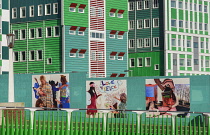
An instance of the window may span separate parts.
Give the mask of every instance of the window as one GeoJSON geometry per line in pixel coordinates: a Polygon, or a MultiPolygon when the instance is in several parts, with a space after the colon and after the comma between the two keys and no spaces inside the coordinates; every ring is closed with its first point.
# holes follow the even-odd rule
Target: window
{"type": "Polygon", "coordinates": [[[123,56],[118,56],[118,60],[123,60],[123,56]]]}
{"type": "Polygon", "coordinates": [[[158,8],[158,0],[153,0],[153,8],[158,8]]]}
{"type": "Polygon", "coordinates": [[[137,67],[143,67],[143,58],[138,58],[137,61],[137,67]]]}
{"type": "Polygon", "coordinates": [[[118,17],[117,15],[118,18],[123,18],[123,14],[122,13],[118,13],[118,17]]]}
{"type": "Polygon", "coordinates": [[[129,48],[134,48],[134,39],[129,39],[129,48]]]}
{"type": "Polygon", "coordinates": [[[183,9],[183,2],[181,1],[179,1],[179,8],[182,9],[183,9]]]}
{"type": "Polygon", "coordinates": [[[20,7],[20,18],[25,18],[26,16],[26,7],[20,7]]]}
{"type": "Polygon", "coordinates": [[[18,40],[19,38],[18,34],[18,30],[14,30],[15,38],[15,40],[18,40]]]}
{"type": "Polygon", "coordinates": [[[153,40],[153,47],[158,47],[159,45],[159,37],[154,37],[153,40]]]}
{"type": "Polygon", "coordinates": [[[52,64],[52,58],[47,58],[47,64],[52,64]]]}
{"type": "Polygon", "coordinates": [[[208,45],[208,41],[206,41],[206,49],[209,49],[208,45]]]}
{"type": "Polygon", "coordinates": [[[110,56],[110,60],[115,60],[115,56],[111,55],[110,56]]]}
{"type": "Polygon", "coordinates": [[[12,8],[12,19],[18,18],[17,17],[17,8],[12,8]]]}
{"type": "Polygon", "coordinates": [[[143,38],[139,38],[141,39],[137,39],[137,48],[142,48],[143,46],[143,38]]]}
{"type": "Polygon", "coordinates": [[[171,6],[172,8],[176,8],[176,1],[175,0],[171,0],[171,6]]]}
{"type": "Polygon", "coordinates": [[[24,40],[26,37],[25,33],[26,35],[25,31],[26,32],[25,30],[21,30],[20,37],[21,40],[24,40]]]}
{"type": "Polygon", "coordinates": [[[194,48],[198,48],[198,42],[194,41],[196,42],[193,42],[193,46],[194,48]]]}
{"type": "Polygon", "coordinates": [[[35,51],[33,50],[29,52],[29,59],[30,61],[34,61],[35,59],[35,51]]]}
{"type": "Polygon", "coordinates": [[[204,49],[204,42],[202,42],[204,41],[200,42],[200,48],[203,49],[204,49]]]}
{"type": "Polygon", "coordinates": [[[194,7],[194,11],[197,11],[197,4],[195,2],[194,7]]]}
{"type": "Polygon", "coordinates": [[[30,29],[29,32],[30,30],[29,37],[30,39],[34,39],[35,35],[34,36],[35,32],[34,29],[30,29]]]}
{"type": "Polygon", "coordinates": [[[149,0],[144,0],[144,9],[149,9],[149,0]]]}
{"type": "Polygon", "coordinates": [[[42,5],[38,5],[38,16],[42,16],[43,14],[43,6],[42,5]]]}
{"type": "Polygon", "coordinates": [[[201,66],[203,69],[204,65],[204,61],[205,60],[201,59],[201,66]]]}
{"type": "Polygon", "coordinates": [[[115,35],[113,34],[109,34],[110,39],[111,38],[115,38],[115,35]]]}
{"type": "Polygon", "coordinates": [[[187,64],[188,68],[190,66],[192,66],[191,63],[191,59],[187,59],[187,64]]]}
{"type": "Polygon", "coordinates": [[[78,35],[84,35],[84,31],[78,31],[78,35]]]}
{"type": "Polygon", "coordinates": [[[146,67],[150,67],[151,65],[151,58],[150,57],[146,57],[145,60],[145,65],[146,67]]]}
{"type": "Polygon", "coordinates": [[[184,59],[180,59],[180,66],[183,67],[184,66],[185,60],[184,59]]]}
{"type": "Polygon", "coordinates": [[[133,11],[134,9],[134,2],[129,2],[129,11],[133,11]]]}
{"type": "Polygon", "coordinates": [[[53,14],[58,14],[58,3],[53,3],[53,14]]]}
{"type": "Polygon", "coordinates": [[[69,30],[69,34],[74,35],[75,35],[76,31],[74,30],[69,30]]]}
{"type": "Polygon", "coordinates": [[[109,15],[111,17],[115,17],[115,12],[110,12],[109,15]]]}
{"type": "Polygon", "coordinates": [[[54,29],[54,37],[59,37],[60,35],[60,31],[58,26],[55,26],[54,29]]]}
{"type": "Polygon", "coordinates": [[[178,46],[181,46],[181,39],[178,39],[178,46]]]}
{"type": "Polygon", "coordinates": [[[207,7],[208,6],[204,5],[204,12],[207,13],[207,7]]]}
{"type": "Polygon", "coordinates": [[[144,47],[150,47],[150,38],[145,38],[144,41],[144,47]]]}
{"type": "Polygon", "coordinates": [[[190,9],[192,12],[192,3],[190,3],[190,9]]]}
{"type": "Polygon", "coordinates": [[[190,29],[193,29],[193,26],[191,21],[190,24],[190,29]]]}
{"type": "Polygon", "coordinates": [[[159,27],[159,18],[154,18],[153,21],[153,27],[159,27]]]}
{"type": "Polygon", "coordinates": [[[176,46],[176,39],[171,39],[171,44],[172,46],[176,46]]]}
{"type": "Polygon", "coordinates": [[[91,32],[90,34],[91,38],[97,38],[104,39],[104,34],[102,33],[95,32],[91,32]]]}
{"type": "Polygon", "coordinates": [[[179,27],[182,28],[183,28],[183,21],[181,19],[179,22],[179,27]]]}
{"type": "Polygon", "coordinates": [[[14,62],[18,62],[19,61],[18,52],[14,52],[14,60],[13,58],[14,62]]]}
{"type": "Polygon", "coordinates": [[[30,6],[29,9],[30,10],[29,13],[30,17],[34,17],[34,6],[30,6]]]}
{"type": "Polygon", "coordinates": [[[90,7],[90,16],[96,16],[96,11],[94,7],[90,7]]]}
{"type": "Polygon", "coordinates": [[[208,24],[205,23],[204,26],[204,30],[207,31],[208,31],[208,24]]]}
{"type": "Polygon", "coordinates": [[[71,12],[75,12],[75,9],[77,8],[73,7],[69,7],[69,11],[71,12]]]}
{"type": "Polygon", "coordinates": [[[137,1],[137,10],[142,10],[143,8],[143,1],[141,0],[139,1],[137,1]]]}
{"type": "Polygon", "coordinates": [[[188,21],[185,21],[185,28],[188,28],[188,21]]]}
{"type": "Polygon", "coordinates": [[[197,30],[197,22],[195,22],[194,25],[195,30],[197,30]]]}
{"type": "Polygon", "coordinates": [[[171,20],[171,27],[176,27],[176,20],[171,20]]]}
{"type": "Polygon", "coordinates": [[[51,4],[45,4],[45,15],[51,15],[51,4]]]}
{"type": "Polygon", "coordinates": [[[52,28],[51,27],[47,27],[46,30],[46,37],[52,37],[52,33],[51,32],[52,28]]]}
{"type": "Polygon", "coordinates": [[[123,39],[123,35],[117,35],[118,40],[119,39],[123,39]]]}
{"type": "Polygon", "coordinates": [[[143,27],[143,19],[139,20],[137,20],[137,29],[142,29],[143,27]]]}
{"type": "Polygon", "coordinates": [[[194,59],[194,65],[199,65],[199,60],[198,59],[194,59]]]}
{"type": "Polygon", "coordinates": [[[154,70],[159,70],[159,64],[155,64],[154,66],[154,70]]]}
{"type": "Polygon", "coordinates": [[[20,60],[22,61],[26,61],[26,52],[25,51],[21,51],[23,52],[19,52],[21,53],[20,56],[20,60]]]}
{"type": "Polygon", "coordinates": [[[130,67],[134,67],[135,65],[134,58],[130,58],[130,67]]]}
{"type": "Polygon", "coordinates": [[[80,13],[84,13],[84,8],[78,8],[78,12],[80,13]]]}
{"type": "Polygon", "coordinates": [[[191,47],[191,40],[187,40],[187,46],[188,48],[191,47]]]}
{"type": "Polygon", "coordinates": [[[129,30],[134,29],[134,20],[130,20],[132,21],[129,21],[129,29],[131,29],[129,30]]]}
{"type": "Polygon", "coordinates": [[[42,38],[42,28],[37,28],[37,38],[42,38]]]}
{"type": "Polygon", "coordinates": [[[102,8],[98,8],[98,17],[103,17],[103,9],[102,8]]]}
{"type": "Polygon", "coordinates": [[[84,56],[84,53],[79,53],[78,56],[80,58],[84,58],[85,54],[84,56]]]}
{"type": "Polygon", "coordinates": [[[37,53],[37,60],[42,60],[43,58],[42,54],[42,50],[38,50],[37,53]]]}
{"type": "Polygon", "coordinates": [[[144,22],[144,28],[149,28],[150,26],[150,20],[149,19],[145,19],[144,22]]]}
{"type": "Polygon", "coordinates": [[[206,60],[205,62],[205,66],[208,67],[210,66],[209,64],[209,60],[206,60]]]}
{"type": "Polygon", "coordinates": [[[202,5],[199,5],[199,12],[202,12],[202,5]]]}
{"type": "Polygon", "coordinates": [[[72,57],[76,57],[76,53],[72,53],[70,52],[69,56],[72,57]]]}
{"type": "Polygon", "coordinates": [[[186,1],[185,6],[185,10],[189,9],[188,8],[188,3],[186,1]]]}
{"type": "Polygon", "coordinates": [[[203,29],[202,25],[204,24],[200,23],[199,24],[199,30],[203,30],[203,29]]]}

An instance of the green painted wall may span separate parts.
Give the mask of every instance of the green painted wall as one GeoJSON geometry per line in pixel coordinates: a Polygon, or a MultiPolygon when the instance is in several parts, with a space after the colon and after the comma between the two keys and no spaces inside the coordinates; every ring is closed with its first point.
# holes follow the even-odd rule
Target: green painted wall
{"type": "Polygon", "coordinates": [[[8,102],[8,73],[7,75],[2,73],[2,75],[0,75],[0,91],[1,95],[0,102],[8,102]]]}
{"type": "Polygon", "coordinates": [[[2,21],[2,34],[8,34],[9,32],[9,22],[2,21]]]}
{"type": "Polygon", "coordinates": [[[2,9],[7,9],[8,11],[9,7],[9,0],[2,0],[1,4],[2,2],[2,9]]]}
{"type": "Polygon", "coordinates": [[[129,76],[163,76],[164,74],[164,53],[162,52],[144,52],[142,53],[129,53],[128,66],[129,64],[129,70],[133,70],[130,72],[129,71],[129,76]],[[147,67],[145,67],[145,59],[146,57],[150,57],[151,59],[151,66],[147,67]],[[137,59],[139,58],[143,58],[143,65],[142,67],[138,67],[137,64],[137,59]],[[130,67],[130,58],[134,58],[134,65],[135,65],[134,67],[130,67]],[[159,64],[159,70],[155,70],[155,64],[159,64]]]}
{"type": "Polygon", "coordinates": [[[2,50],[3,54],[2,55],[2,59],[9,59],[9,51],[8,47],[2,46],[2,50]]]}

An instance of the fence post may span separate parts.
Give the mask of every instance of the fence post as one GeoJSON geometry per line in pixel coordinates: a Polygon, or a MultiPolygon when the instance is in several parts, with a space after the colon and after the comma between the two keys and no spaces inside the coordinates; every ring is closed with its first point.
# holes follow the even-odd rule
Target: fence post
{"type": "Polygon", "coordinates": [[[3,122],[2,124],[2,119],[3,119],[5,118],[1,116],[3,116],[3,111],[2,110],[7,108],[5,107],[0,107],[0,125],[4,124],[3,122]]]}
{"type": "Polygon", "coordinates": [[[104,113],[103,117],[104,121],[104,132],[106,132],[106,123],[107,125],[106,121],[107,117],[107,113],[111,112],[108,110],[101,110],[100,112],[104,113]]]}
{"type": "Polygon", "coordinates": [[[68,122],[67,120],[68,130],[70,130],[70,127],[71,115],[72,112],[75,111],[79,110],[80,109],[61,109],[67,111],[68,115],[67,116],[68,122]]]}
{"type": "Polygon", "coordinates": [[[172,128],[174,132],[171,134],[175,134],[176,133],[175,128],[176,121],[175,116],[177,116],[179,114],[185,114],[181,112],[165,112],[168,113],[172,114],[171,118],[172,116],[172,128]]]}
{"type": "Polygon", "coordinates": [[[31,130],[33,130],[33,126],[34,116],[34,112],[39,109],[28,108],[24,108],[30,110],[30,115],[31,121],[30,125],[31,123],[31,130]]]}
{"type": "Polygon", "coordinates": [[[133,111],[131,112],[137,113],[138,117],[137,119],[138,123],[138,128],[137,126],[138,130],[138,133],[140,133],[140,122],[141,118],[140,120],[142,114],[148,111],[133,111]]]}
{"type": "Polygon", "coordinates": [[[203,114],[205,117],[205,125],[208,125],[207,131],[208,135],[210,135],[210,113],[203,113],[203,114]]]}

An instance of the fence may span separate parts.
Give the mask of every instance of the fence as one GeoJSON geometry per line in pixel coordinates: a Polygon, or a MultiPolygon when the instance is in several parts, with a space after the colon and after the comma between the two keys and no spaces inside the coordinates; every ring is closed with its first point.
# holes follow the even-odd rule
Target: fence
{"type": "Polygon", "coordinates": [[[151,117],[149,117],[144,113],[148,111],[126,110],[126,115],[119,115],[119,117],[113,113],[110,113],[111,110],[97,110],[102,112],[98,113],[93,117],[87,117],[86,113],[86,109],[70,109],[40,110],[36,110],[39,108],[2,108],[2,117],[0,129],[0,134],[3,135],[170,135],[210,135],[210,131],[209,118],[208,113],[203,113],[199,112],[197,113],[187,112],[193,114],[191,116],[183,115],[177,115],[177,114],[186,112],[170,112],[174,115],[168,116],[162,115],[151,117]]]}

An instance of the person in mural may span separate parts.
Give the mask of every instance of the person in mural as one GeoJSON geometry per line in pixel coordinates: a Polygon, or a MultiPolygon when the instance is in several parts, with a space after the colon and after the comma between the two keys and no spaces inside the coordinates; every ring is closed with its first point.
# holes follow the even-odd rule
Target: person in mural
{"type": "Polygon", "coordinates": [[[121,93],[120,96],[120,98],[114,97],[116,99],[120,101],[118,108],[119,110],[123,110],[124,111],[119,111],[119,113],[114,117],[122,118],[126,118],[126,112],[124,110],[126,109],[127,105],[127,97],[125,93],[121,93]]]}
{"type": "MultiPolygon", "coordinates": [[[[163,92],[162,93],[162,106],[159,106],[158,109],[160,111],[177,111],[176,106],[178,105],[178,101],[179,102],[177,97],[175,93],[174,92],[175,87],[172,79],[166,79],[162,82],[161,83],[160,79],[154,79],[155,82],[158,86],[163,92]]],[[[160,113],[166,115],[171,115],[171,114],[163,112],[160,113]]]]}
{"type": "Polygon", "coordinates": [[[57,84],[58,86],[58,81],[56,84],[55,81],[51,80],[50,79],[49,84],[50,84],[52,88],[53,98],[53,107],[56,107],[57,108],[56,93],[58,90],[59,92],[59,88],[56,88],[57,84]]]}
{"type": "Polygon", "coordinates": [[[68,83],[66,77],[67,76],[61,75],[60,81],[62,82],[60,83],[59,84],[59,88],[58,88],[59,90],[56,95],[56,97],[55,101],[59,102],[58,103],[58,108],[70,108],[70,100],[69,87],[68,89],[69,85],[69,81],[68,83]]]}
{"type": "Polygon", "coordinates": [[[90,82],[90,89],[86,92],[88,93],[87,96],[87,107],[88,111],[87,109],[87,115],[92,116],[90,115],[94,116],[97,112],[97,110],[89,110],[92,109],[97,109],[96,105],[96,101],[99,96],[101,96],[101,94],[97,95],[96,91],[95,90],[95,83],[94,82],[90,82]]]}
{"type": "MultiPolygon", "coordinates": [[[[49,83],[47,83],[45,76],[41,75],[40,77],[41,85],[38,86],[40,87],[35,90],[37,90],[37,94],[39,97],[39,99],[41,99],[43,103],[43,106],[46,107],[50,108],[53,107],[53,99],[51,85],[50,87],[49,83]]],[[[35,80],[37,80],[36,78],[35,80]]]]}

